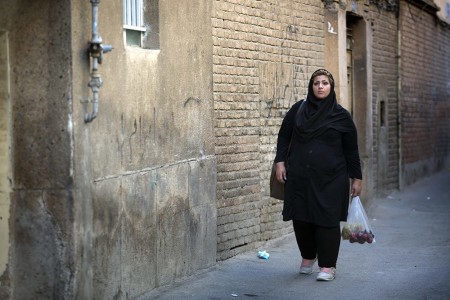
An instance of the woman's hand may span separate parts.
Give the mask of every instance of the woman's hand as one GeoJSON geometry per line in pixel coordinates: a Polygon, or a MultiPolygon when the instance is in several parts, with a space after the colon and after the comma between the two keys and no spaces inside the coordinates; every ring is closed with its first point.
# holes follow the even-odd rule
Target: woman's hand
{"type": "Polygon", "coordinates": [[[359,196],[361,192],[362,188],[362,180],[354,178],[351,181],[351,196],[354,197],[359,196]]]}
{"type": "Polygon", "coordinates": [[[279,182],[284,183],[285,183],[286,177],[286,173],[285,162],[279,162],[277,163],[276,164],[276,177],[279,182]]]}

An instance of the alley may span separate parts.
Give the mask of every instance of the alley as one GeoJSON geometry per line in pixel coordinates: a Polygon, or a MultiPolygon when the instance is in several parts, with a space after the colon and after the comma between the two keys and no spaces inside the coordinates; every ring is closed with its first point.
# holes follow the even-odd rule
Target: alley
{"type": "Polygon", "coordinates": [[[331,282],[317,282],[314,275],[307,276],[298,274],[299,254],[292,234],[278,241],[269,243],[252,252],[242,254],[223,262],[218,263],[216,267],[167,287],[160,288],[141,296],[140,300],[149,299],[434,299],[450,299],[450,293],[450,232],[450,170],[446,169],[432,176],[421,180],[399,192],[392,193],[386,197],[372,202],[367,209],[376,237],[376,244],[351,244],[346,241],[342,242],[340,255],[338,262],[336,279],[331,282]],[[257,250],[266,250],[270,255],[269,260],[257,259],[257,250]]]}

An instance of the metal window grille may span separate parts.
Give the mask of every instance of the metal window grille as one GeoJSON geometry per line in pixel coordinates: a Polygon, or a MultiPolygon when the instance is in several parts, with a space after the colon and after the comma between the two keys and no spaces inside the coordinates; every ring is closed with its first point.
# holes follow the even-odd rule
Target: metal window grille
{"type": "Polygon", "coordinates": [[[145,31],[143,20],[143,0],[123,0],[123,20],[124,28],[142,31],[145,31]]]}

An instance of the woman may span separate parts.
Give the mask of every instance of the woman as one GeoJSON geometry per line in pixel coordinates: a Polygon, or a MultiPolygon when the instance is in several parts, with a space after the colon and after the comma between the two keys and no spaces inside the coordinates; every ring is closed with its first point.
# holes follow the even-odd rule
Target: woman
{"type": "Polygon", "coordinates": [[[278,181],[285,183],[285,197],[283,209],[283,221],[292,221],[297,242],[302,258],[300,273],[311,275],[316,258],[320,269],[317,280],[324,281],[334,280],[336,273],[336,265],[341,238],[340,231],[340,221],[346,221],[347,217],[349,201],[349,192],[354,197],[360,195],[362,184],[362,176],[357,141],[357,131],[349,112],[337,103],[334,87],[334,80],[330,72],[324,69],[319,69],[312,74],[308,87],[307,100],[296,102],[287,113],[282,123],[278,136],[276,161],[276,175],[278,181]]]}

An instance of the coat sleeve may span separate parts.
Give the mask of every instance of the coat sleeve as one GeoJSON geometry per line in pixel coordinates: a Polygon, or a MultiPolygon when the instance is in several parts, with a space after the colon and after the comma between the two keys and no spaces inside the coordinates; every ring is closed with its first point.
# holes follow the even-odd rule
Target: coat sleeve
{"type": "Polygon", "coordinates": [[[282,124],[279,130],[277,142],[277,149],[276,153],[275,162],[276,163],[286,160],[291,139],[295,122],[295,117],[300,106],[303,101],[299,101],[294,104],[289,110],[286,114],[282,122],[282,124]]]}
{"type": "Polygon", "coordinates": [[[349,174],[349,178],[362,179],[362,174],[358,147],[357,136],[357,132],[356,127],[353,131],[343,133],[343,148],[349,174]]]}

